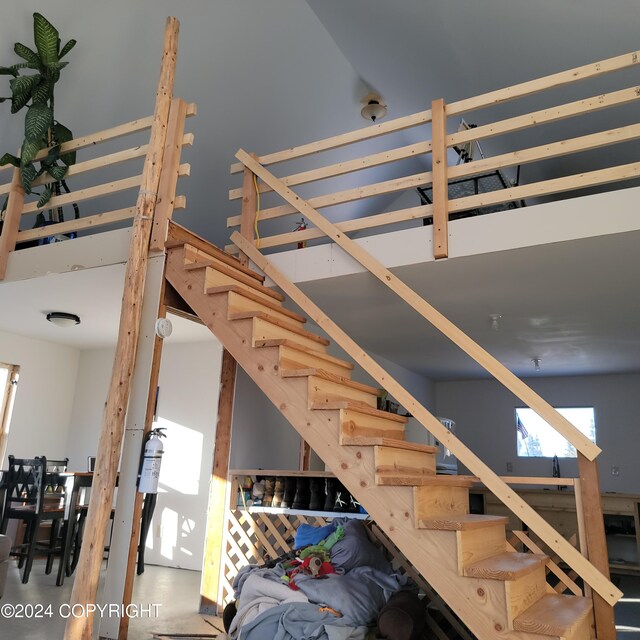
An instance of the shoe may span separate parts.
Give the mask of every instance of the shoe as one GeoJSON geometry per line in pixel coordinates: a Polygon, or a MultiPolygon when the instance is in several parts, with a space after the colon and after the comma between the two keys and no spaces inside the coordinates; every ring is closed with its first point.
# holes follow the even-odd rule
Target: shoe
{"type": "Polygon", "coordinates": [[[351,496],[344,486],[339,482],[335,491],[335,499],[334,504],[333,511],[340,512],[347,512],[349,509],[350,500],[351,496]]]}
{"type": "Polygon", "coordinates": [[[284,508],[291,508],[295,498],[297,483],[297,477],[286,477],[284,481],[284,493],[280,507],[284,508]]]}
{"type": "Polygon", "coordinates": [[[322,511],[324,507],[326,496],[324,479],[320,478],[310,478],[310,497],[309,510],[322,511]]]}
{"type": "Polygon", "coordinates": [[[285,485],[285,481],[284,477],[279,476],[275,478],[274,492],[271,506],[276,507],[280,507],[283,499],[285,485]]]}
{"type": "Polygon", "coordinates": [[[325,494],[326,494],[323,511],[333,511],[335,502],[336,495],[336,484],[337,482],[335,478],[326,478],[325,483],[325,494]]]}
{"type": "Polygon", "coordinates": [[[349,501],[348,512],[351,513],[361,513],[361,506],[359,502],[355,499],[353,495],[349,493],[349,501]]]}
{"type": "Polygon", "coordinates": [[[292,508],[298,510],[308,510],[310,507],[310,487],[309,478],[303,477],[299,477],[297,480],[296,493],[292,504],[292,508]]]}
{"type": "Polygon", "coordinates": [[[273,502],[275,487],[276,477],[265,477],[264,481],[265,483],[265,490],[262,505],[266,507],[271,507],[273,502]]]}

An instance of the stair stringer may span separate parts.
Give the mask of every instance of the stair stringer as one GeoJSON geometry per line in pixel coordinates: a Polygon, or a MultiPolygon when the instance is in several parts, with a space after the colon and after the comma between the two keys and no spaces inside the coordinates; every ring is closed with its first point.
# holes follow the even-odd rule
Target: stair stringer
{"type": "Polygon", "coordinates": [[[452,531],[433,531],[415,528],[413,522],[412,488],[408,486],[376,486],[374,453],[372,446],[343,446],[339,444],[339,410],[307,410],[307,380],[303,378],[281,378],[278,369],[278,351],[277,347],[255,348],[251,346],[251,319],[227,320],[227,294],[206,295],[202,271],[184,271],[181,250],[177,248],[167,251],[166,278],[286,419],[310,445],[338,478],[361,503],[370,515],[427,581],[480,640],[554,640],[552,636],[509,630],[505,582],[459,576],[458,571],[456,533],[452,531]]]}

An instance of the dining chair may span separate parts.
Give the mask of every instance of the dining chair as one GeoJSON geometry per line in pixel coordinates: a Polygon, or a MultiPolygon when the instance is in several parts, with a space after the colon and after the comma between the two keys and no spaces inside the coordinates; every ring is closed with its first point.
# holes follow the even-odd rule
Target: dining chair
{"type": "Polygon", "coordinates": [[[26,526],[22,543],[13,545],[11,555],[19,558],[19,568],[24,567],[22,582],[27,584],[36,552],[38,531],[42,522],[50,521],[52,525],[64,517],[64,505],[65,495],[60,477],[57,472],[47,473],[47,461],[45,457],[38,457],[31,459],[16,458],[10,454],[5,484],[5,504],[0,525],[0,533],[5,534],[10,519],[22,521],[26,526]]]}

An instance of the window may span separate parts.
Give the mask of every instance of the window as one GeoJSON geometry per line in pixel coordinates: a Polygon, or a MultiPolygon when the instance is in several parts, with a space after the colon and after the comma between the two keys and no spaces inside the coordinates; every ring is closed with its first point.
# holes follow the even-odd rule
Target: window
{"type": "MultiPolygon", "coordinates": [[[[577,458],[576,449],[566,439],[530,408],[516,408],[517,456],[522,457],[540,457],[551,458],[555,456],[566,458],[577,458]]],[[[556,408],[558,412],[568,420],[594,443],[596,442],[595,416],[594,407],[580,407],[576,408],[556,408]]]]}

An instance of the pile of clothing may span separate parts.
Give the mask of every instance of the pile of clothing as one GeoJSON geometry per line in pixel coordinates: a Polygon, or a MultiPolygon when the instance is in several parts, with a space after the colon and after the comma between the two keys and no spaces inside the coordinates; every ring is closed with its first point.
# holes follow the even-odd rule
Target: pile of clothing
{"type": "MultiPolygon", "coordinates": [[[[281,640],[364,640],[392,596],[401,593],[416,601],[414,585],[402,574],[395,572],[380,550],[369,539],[361,520],[341,518],[324,527],[312,527],[303,523],[296,532],[294,551],[268,565],[243,567],[233,582],[236,601],[225,610],[225,625],[231,640],[262,640],[274,638],[281,640]]],[[[414,637],[407,634],[406,640],[414,637]]]]}

